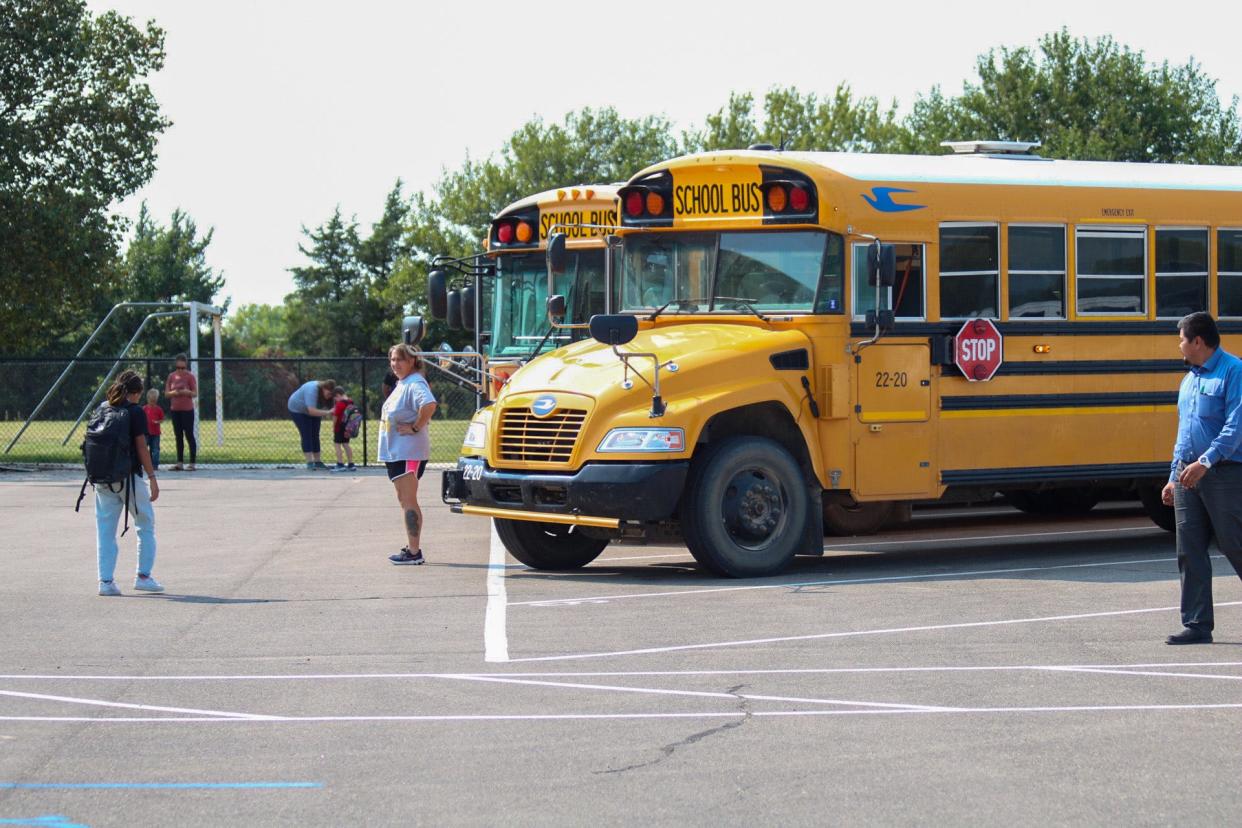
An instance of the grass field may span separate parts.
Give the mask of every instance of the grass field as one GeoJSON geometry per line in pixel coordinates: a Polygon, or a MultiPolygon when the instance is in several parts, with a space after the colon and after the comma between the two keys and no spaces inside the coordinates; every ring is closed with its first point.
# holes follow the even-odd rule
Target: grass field
{"type": "MultiPolygon", "coordinates": [[[[296,429],[290,420],[225,420],[223,432],[223,445],[217,445],[215,421],[200,422],[198,462],[205,465],[297,465],[303,462],[296,429]]],[[[0,422],[0,463],[39,463],[76,464],[81,462],[80,448],[84,426],[79,427],[67,444],[61,445],[72,424],[68,421],[33,422],[8,454],[2,453],[22,425],[19,421],[0,422]]],[[[430,429],[433,463],[454,463],[457,459],[468,420],[433,420],[430,429]]],[[[166,466],[175,461],[175,443],[170,422],[162,426],[161,449],[161,465],[166,466]]],[[[375,464],[378,421],[366,423],[366,455],[369,463],[375,464]]],[[[322,456],[325,462],[335,462],[331,428],[326,424],[321,431],[322,456]]],[[[364,438],[362,433],[351,442],[357,463],[362,463],[364,438]]]]}

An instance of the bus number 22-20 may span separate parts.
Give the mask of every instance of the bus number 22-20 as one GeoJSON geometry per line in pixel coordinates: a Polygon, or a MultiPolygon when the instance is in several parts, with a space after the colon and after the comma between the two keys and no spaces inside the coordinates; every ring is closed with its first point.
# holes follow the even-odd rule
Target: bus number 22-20
{"type": "Polygon", "coordinates": [[[907,387],[908,383],[908,372],[891,372],[883,371],[876,373],[875,387],[880,388],[900,388],[907,387]]]}

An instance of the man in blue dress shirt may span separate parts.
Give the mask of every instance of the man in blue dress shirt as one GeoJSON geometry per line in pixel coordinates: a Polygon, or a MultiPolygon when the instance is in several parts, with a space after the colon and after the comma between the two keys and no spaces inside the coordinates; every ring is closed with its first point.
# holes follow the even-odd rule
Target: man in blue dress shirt
{"type": "Polygon", "coordinates": [[[1212,571],[1208,547],[1213,538],[1236,572],[1242,575],[1242,413],[1242,360],[1220,348],[1220,336],[1214,319],[1207,312],[1195,312],[1179,320],[1180,350],[1190,370],[1180,385],[1178,401],[1179,420],[1170,478],[1161,495],[1164,503],[1175,507],[1177,555],[1181,582],[1181,619],[1185,629],[1167,639],[1168,644],[1211,643],[1213,626],[1212,571]]]}

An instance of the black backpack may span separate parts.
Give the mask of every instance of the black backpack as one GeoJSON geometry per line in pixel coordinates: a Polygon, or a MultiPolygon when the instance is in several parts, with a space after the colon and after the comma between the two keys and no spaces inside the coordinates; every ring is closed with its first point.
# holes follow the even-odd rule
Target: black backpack
{"type": "Polygon", "coordinates": [[[86,474],[74,511],[79,511],[87,484],[94,486],[107,485],[110,491],[116,491],[112,487],[118,484],[122,486],[125,494],[125,525],[122,536],[128,529],[129,495],[131,486],[133,446],[130,429],[130,411],[127,405],[115,406],[105,401],[93,413],[88,425],[85,438],[81,446],[86,474]]]}

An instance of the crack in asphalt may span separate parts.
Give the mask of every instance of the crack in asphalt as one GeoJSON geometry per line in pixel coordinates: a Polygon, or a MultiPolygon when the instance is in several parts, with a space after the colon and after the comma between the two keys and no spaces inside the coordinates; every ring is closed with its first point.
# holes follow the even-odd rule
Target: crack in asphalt
{"type": "Polygon", "coordinates": [[[628,765],[623,767],[592,771],[596,775],[624,773],[630,771],[652,766],[662,763],[680,749],[697,743],[707,738],[742,726],[753,718],[749,700],[739,695],[740,691],[748,685],[740,684],[722,691],[738,699],[739,712],[743,718],[695,733],[681,740],[661,747],[659,756],[647,762],[628,765]]]}

